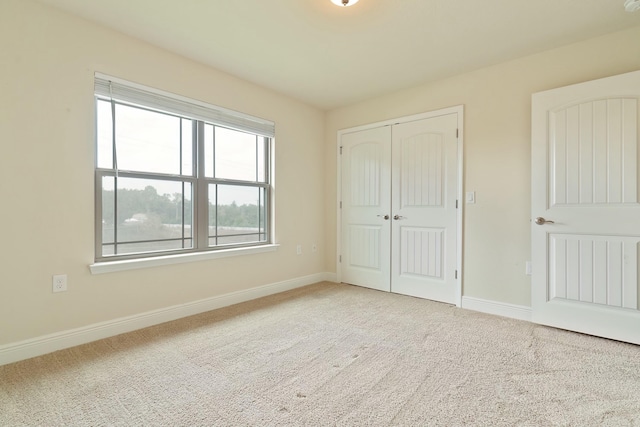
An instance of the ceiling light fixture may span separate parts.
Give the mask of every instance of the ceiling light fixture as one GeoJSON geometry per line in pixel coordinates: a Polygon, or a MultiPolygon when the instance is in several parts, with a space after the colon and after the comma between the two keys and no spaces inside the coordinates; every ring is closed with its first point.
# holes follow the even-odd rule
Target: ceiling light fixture
{"type": "Polygon", "coordinates": [[[358,2],[360,0],[332,0],[330,1],[336,5],[345,7],[347,6],[351,6],[358,2]]]}
{"type": "Polygon", "coordinates": [[[624,4],[626,12],[634,12],[638,10],[640,10],[640,0],[626,0],[624,4]]]}

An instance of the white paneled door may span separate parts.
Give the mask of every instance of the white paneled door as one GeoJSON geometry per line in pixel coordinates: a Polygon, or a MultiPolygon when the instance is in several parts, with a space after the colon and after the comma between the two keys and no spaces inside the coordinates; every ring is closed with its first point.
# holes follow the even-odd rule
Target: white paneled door
{"type": "Polygon", "coordinates": [[[341,278],[343,282],[455,304],[459,304],[460,292],[456,271],[457,266],[458,240],[456,199],[458,191],[458,113],[451,113],[363,130],[344,133],[341,138],[341,278]]]}
{"type": "Polygon", "coordinates": [[[638,279],[640,234],[638,126],[640,122],[640,71],[534,94],[532,100],[532,313],[534,322],[594,335],[640,344],[639,283],[638,279]]]}
{"type": "Polygon", "coordinates": [[[391,126],[385,126],[346,134],[342,138],[341,192],[342,216],[341,226],[342,246],[341,260],[342,270],[342,281],[379,290],[390,291],[390,267],[389,263],[390,251],[390,221],[391,203],[390,196],[391,174],[391,126]]]}
{"type": "Polygon", "coordinates": [[[457,298],[457,290],[455,277],[456,263],[456,241],[457,149],[457,114],[448,115],[395,125],[392,130],[392,225],[391,288],[393,292],[455,304],[457,298]]]}

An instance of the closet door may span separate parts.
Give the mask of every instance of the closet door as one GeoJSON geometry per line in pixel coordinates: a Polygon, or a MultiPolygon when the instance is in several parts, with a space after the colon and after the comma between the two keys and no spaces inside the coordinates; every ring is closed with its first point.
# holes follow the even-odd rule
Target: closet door
{"type": "Polygon", "coordinates": [[[399,293],[449,303],[456,303],[459,292],[455,275],[457,261],[457,217],[456,206],[457,184],[457,122],[457,114],[450,114],[394,125],[392,129],[392,199],[391,292],[399,293]]]}
{"type": "Polygon", "coordinates": [[[342,209],[341,214],[341,278],[343,282],[390,292],[390,258],[391,246],[390,227],[391,141],[391,126],[384,126],[376,128],[344,134],[341,140],[342,153],[341,180],[342,209]]]}

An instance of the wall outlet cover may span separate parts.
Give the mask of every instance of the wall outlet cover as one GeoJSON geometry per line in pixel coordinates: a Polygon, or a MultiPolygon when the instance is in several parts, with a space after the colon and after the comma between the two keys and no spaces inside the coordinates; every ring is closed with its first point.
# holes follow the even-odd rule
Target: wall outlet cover
{"type": "Polygon", "coordinates": [[[52,290],[54,293],[57,292],[62,292],[67,291],[67,276],[66,274],[63,274],[59,275],[54,275],[52,279],[52,290]]]}

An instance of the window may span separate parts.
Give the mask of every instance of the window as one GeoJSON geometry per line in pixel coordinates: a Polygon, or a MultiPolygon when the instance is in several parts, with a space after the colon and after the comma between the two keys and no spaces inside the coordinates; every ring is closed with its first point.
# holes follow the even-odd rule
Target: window
{"type": "Polygon", "coordinates": [[[95,86],[96,104],[96,262],[191,252],[199,252],[271,244],[271,154],[274,131],[272,123],[246,115],[96,74],[95,86]]]}

